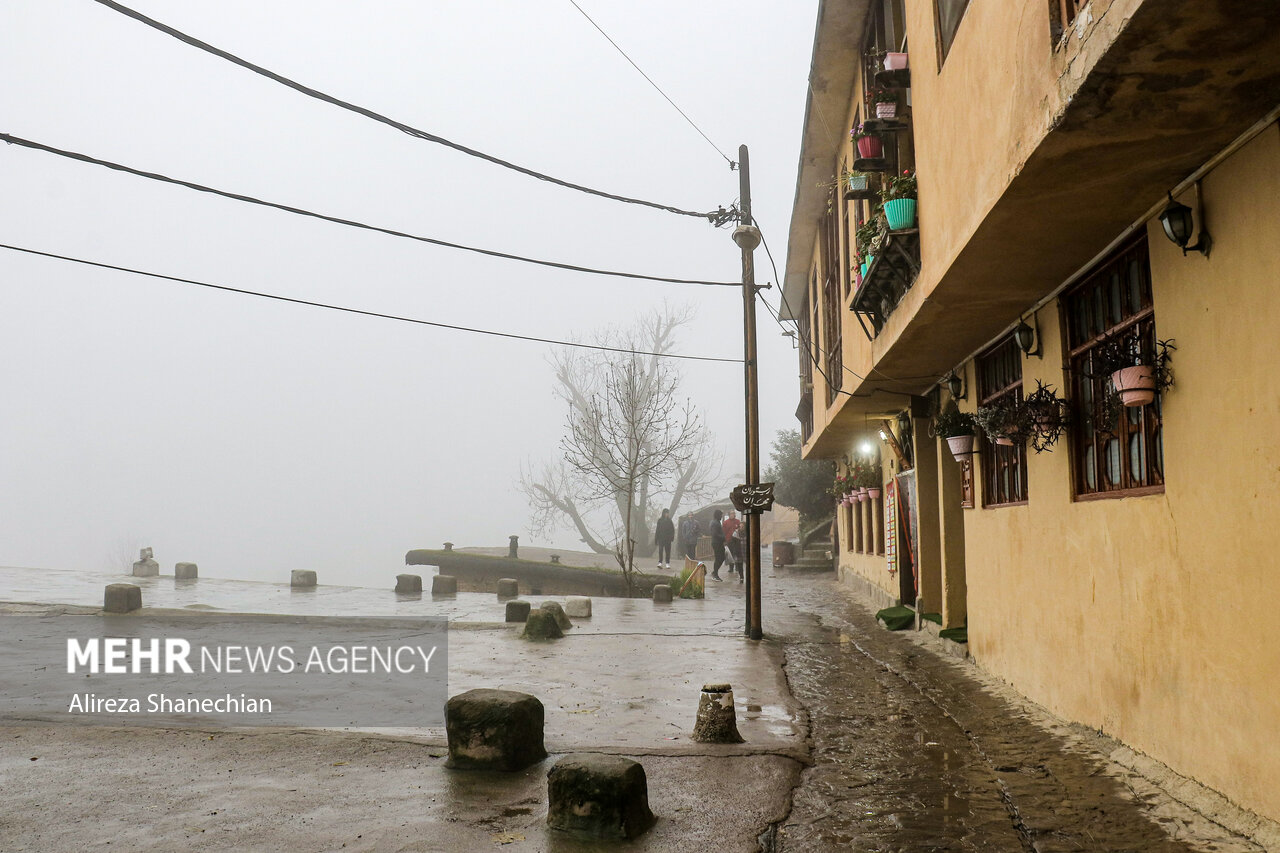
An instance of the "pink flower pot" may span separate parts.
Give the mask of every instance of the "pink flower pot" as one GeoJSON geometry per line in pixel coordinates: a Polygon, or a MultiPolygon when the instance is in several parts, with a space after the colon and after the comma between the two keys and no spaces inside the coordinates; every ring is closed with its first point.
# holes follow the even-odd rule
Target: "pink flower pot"
{"type": "Polygon", "coordinates": [[[906,69],[908,66],[908,54],[904,52],[889,52],[885,54],[884,64],[884,68],[889,71],[906,69]]]}
{"type": "Polygon", "coordinates": [[[957,462],[962,462],[973,454],[974,440],[974,435],[961,435],[947,438],[948,445],[953,455],[957,462]]]}
{"type": "Polygon", "coordinates": [[[1120,396],[1121,402],[1127,407],[1140,407],[1154,402],[1155,392],[1155,379],[1153,366],[1145,365],[1124,368],[1113,373],[1110,380],[1120,396]]]}
{"type": "Polygon", "coordinates": [[[876,500],[880,498],[882,492],[881,488],[868,488],[867,493],[868,499],[872,500],[876,500]]]}
{"type": "Polygon", "coordinates": [[[1003,436],[995,438],[995,443],[996,445],[1013,447],[1015,443],[1012,438],[1003,436]]]}
{"type": "Polygon", "coordinates": [[[860,157],[868,159],[883,158],[883,145],[881,139],[876,136],[866,136],[857,140],[856,145],[860,157]]]}
{"type": "Polygon", "coordinates": [[[882,119],[890,119],[896,117],[897,103],[878,103],[875,105],[876,117],[882,119]]]}
{"type": "Polygon", "coordinates": [[[859,503],[867,501],[867,489],[860,489],[857,495],[857,500],[859,503]]]}

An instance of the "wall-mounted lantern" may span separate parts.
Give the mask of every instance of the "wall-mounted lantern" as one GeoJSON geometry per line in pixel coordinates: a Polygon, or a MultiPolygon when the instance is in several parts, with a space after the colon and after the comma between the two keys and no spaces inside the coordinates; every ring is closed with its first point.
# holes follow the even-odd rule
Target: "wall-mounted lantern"
{"type": "Polygon", "coordinates": [[[1031,357],[1043,358],[1043,349],[1038,330],[1038,321],[1034,328],[1023,319],[1014,330],[1013,334],[1015,342],[1019,348],[1026,356],[1031,357]]]}
{"type": "MultiPolygon", "coordinates": [[[[1183,255],[1190,251],[1197,251],[1208,257],[1212,243],[1210,235],[1203,223],[1203,210],[1196,216],[1191,208],[1176,201],[1169,193],[1169,203],[1159,215],[1159,220],[1168,239],[1182,249],[1183,255]],[[1193,245],[1188,245],[1195,228],[1195,222],[1198,217],[1201,223],[1199,240],[1193,245]]],[[[1196,187],[1197,207],[1200,207],[1200,186],[1198,181],[1196,187]]]]}
{"type": "Polygon", "coordinates": [[[967,393],[962,376],[953,371],[945,380],[948,391],[952,399],[956,401],[965,400],[967,397],[967,393]]]}

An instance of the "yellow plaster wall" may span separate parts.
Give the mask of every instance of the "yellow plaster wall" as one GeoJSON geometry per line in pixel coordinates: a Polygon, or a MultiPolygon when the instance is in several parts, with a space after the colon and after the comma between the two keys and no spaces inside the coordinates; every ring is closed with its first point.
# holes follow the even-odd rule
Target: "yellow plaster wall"
{"type": "MultiPolygon", "coordinates": [[[[966,552],[970,647],[980,664],[1034,700],[1075,721],[1097,727],[1270,819],[1280,819],[1280,642],[1277,604],[1280,596],[1280,409],[1280,128],[1274,125],[1203,180],[1206,221],[1215,241],[1211,257],[1182,256],[1154,222],[1148,225],[1157,335],[1176,342],[1173,364],[1176,386],[1164,398],[1165,494],[1075,503],[1071,497],[1069,454],[1065,446],[1028,459],[1029,504],[1021,507],[966,510],[966,552]]],[[[1039,379],[1064,389],[1058,312],[1052,304],[1038,312],[1046,357],[1024,360],[1024,388],[1039,379]]]]}

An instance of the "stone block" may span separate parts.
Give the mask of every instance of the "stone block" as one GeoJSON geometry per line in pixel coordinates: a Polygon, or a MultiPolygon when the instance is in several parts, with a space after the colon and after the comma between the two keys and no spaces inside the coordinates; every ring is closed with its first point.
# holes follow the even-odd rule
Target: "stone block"
{"type": "Polygon", "coordinates": [[[592,614],[592,598],[584,596],[568,596],[565,602],[564,608],[566,615],[575,618],[590,618],[592,614]]]}
{"type": "Polygon", "coordinates": [[[506,603],[505,616],[505,621],[509,623],[522,623],[526,622],[531,611],[531,606],[530,602],[521,600],[511,600],[506,603]]]}
{"type": "Polygon", "coordinates": [[[420,594],[423,590],[422,579],[420,575],[406,574],[398,574],[395,590],[396,593],[400,593],[411,594],[415,593],[420,594]]]}
{"type": "Polygon", "coordinates": [[[517,579],[509,578],[502,578],[497,581],[497,594],[499,598],[513,598],[519,596],[519,585],[517,579]]]}
{"type": "Polygon", "coordinates": [[[188,562],[180,562],[175,564],[174,577],[179,580],[189,580],[198,578],[198,567],[196,563],[188,562]]]}
{"type": "Polygon", "coordinates": [[[140,561],[150,560],[154,558],[153,548],[151,547],[140,548],[140,561]]]}
{"type": "Polygon", "coordinates": [[[547,601],[540,606],[542,610],[551,613],[557,624],[563,630],[567,630],[572,627],[572,623],[566,614],[564,609],[560,603],[555,601],[547,601]]]}
{"type": "Polygon", "coordinates": [[[572,754],[558,760],[548,773],[548,825],[554,829],[589,838],[619,840],[637,838],[656,822],[647,802],[647,780],[643,767],[638,762],[619,756],[592,754],[572,754]]]}
{"type": "Polygon", "coordinates": [[[458,590],[457,578],[455,576],[443,575],[437,575],[432,578],[432,595],[456,594],[458,590]]]}
{"type": "Polygon", "coordinates": [[[471,769],[517,771],[546,758],[543,738],[544,707],[536,697],[519,692],[490,689],[474,689],[452,697],[447,701],[445,711],[449,758],[445,766],[456,769],[471,769]]]}
{"type": "Polygon", "coordinates": [[[741,743],[745,741],[737,730],[732,687],[728,684],[706,684],[702,689],[692,739],[698,743],[741,743]]]}
{"type": "Polygon", "coordinates": [[[147,558],[135,562],[132,567],[132,575],[135,577],[155,577],[159,575],[159,566],[158,562],[151,558],[147,558]]]}
{"type": "Polygon", "coordinates": [[[142,597],[140,587],[134,584],[124,583],[114,583],[106,585],[104,597],[104,610],[109,613],[124,613],[140,609],[142,605],[142,597]]]}
{"type": "Polygon", "coordinates": [[[526,621],[525,629],[522,636],[528,639],[537,640],[558,639],[564,637],[563,632],[552,613],[541,608],[530,612],[526,621]]]}
{"type": "Polygon", "coordinates": [[[653,601],[660,603],[669,603],[673,599],[671,586],[667,584],[658,584],[653,587],[653,601]]]}
{"type": "Polygon", "coordinates": [[[311,570],[291,570],[291,587],[296,588],[314,588],[317,584],[317,575],[315,571],[311,570]]]}

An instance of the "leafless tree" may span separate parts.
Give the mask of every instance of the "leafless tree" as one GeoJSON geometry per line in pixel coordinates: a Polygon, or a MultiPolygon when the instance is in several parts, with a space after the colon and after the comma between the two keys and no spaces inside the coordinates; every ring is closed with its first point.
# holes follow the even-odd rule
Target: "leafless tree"
{"type": "MultiPolygon", "coordinates": [[[[680,375],[669,360],[654,356],[577,350],[555,355],[556,393],[567,405],[566,429],[560,461],[523,469],[519,487],[529,497],[533,532],[548,533],[568,521],[588,547],[598,553],[614,553],[629,581],[635,557],[653,554],[651,526],[663,504],[674,515],[683,501],[707,497],[721,485],[720,460],[711,437],[690,403],[679,398],[680,375]]],[[[606,346],[657,353],[671,352],[676,333],[691,315],[664,306],[627,329],[605,331],[594,340],[606,346]]]]}

